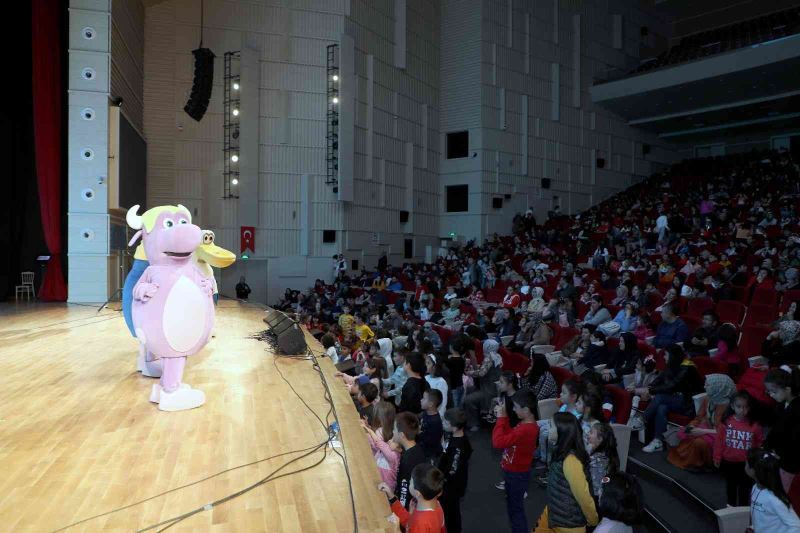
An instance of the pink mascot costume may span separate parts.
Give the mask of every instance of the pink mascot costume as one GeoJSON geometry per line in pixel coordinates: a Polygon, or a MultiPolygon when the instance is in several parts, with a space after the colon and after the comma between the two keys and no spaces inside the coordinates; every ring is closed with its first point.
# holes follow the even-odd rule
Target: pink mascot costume
{"type": "Polygon", "coordinates": [[[153,385],[150,401],[158,404],[161,411],[176,411],[200,407],[205,401],[204,393],[181,382],[187,357],[200,351],[207,343],[214,324],[213,283],[201,273],[191,256],[203,240],[201,229],[192,223],[189,211],[181,205],[155,207],[138,216],[138,204],[128,211],[127,222],[134,229],[139,230],[149,265],[133,289],[132,313],[136,336],[146,349],[162,362],[162,374],[159,383],[153,385]]]}

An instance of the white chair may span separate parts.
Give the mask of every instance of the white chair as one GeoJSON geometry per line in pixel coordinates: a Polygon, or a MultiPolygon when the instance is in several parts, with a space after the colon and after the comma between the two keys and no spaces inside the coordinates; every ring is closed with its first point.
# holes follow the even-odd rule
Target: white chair
{"type": "Polygon", "coordinates": [[[645,342],[649,345],[653,345],[653,342],[655,338],[655,335],[651,336],[649,336],[645,338],[645,342]]]}
{"type": "Polygon", "coordinates": [[[759,355],[748,358],[749,365],[753,368],[761,366],[768,366],[768,361],[764,356],[759,355]]]}
{"type": "Polygon", "coordinates": [[[552,398],[548,399],[539,400],[538,403],[539,420],[550,420],[557,411],[559,407],[557,399],[552,398]]]}
{"type": "Polygon", "coordinates": [[[704,393],[700,393],[692,396],[695,409],[695,413],[699,413],[701,405],[702,405],[703,399],[707,397],[707,395],[704,391],[704,393]]]}
{"type": "Polygon", "coordinates": [[[634,384],[635,376],[635,374],[626,374],[628,375],[623,375],[622,380],[623,378],[623,384],[625,388],[626,388],[634,384]]]}
{"type": "Polygon", "coordinates": [[[717,347],[712,349],[709,349],[708,352],[709,357],[713,357],[717,355],[718,351],[717,347]]]}
{"type": "Polygon", "coordinates": [[[622,472],[626,470],[627,461],[629,453],[631,435],[632,431],[631,427],[627,425],[614,423],[615,424],[611,424],[617,444],[617,449],[619,460],[619,468],[622,472]]]}
{"type": "Polygon", "coordinates": [[[744,533],[750,524],[750,507],[746,506],[739,507],[730,507],[713,511],[717,518],[719,533],[744,533]]]}
{"type": "Polygon", "coordinates": [[[595,372],[599,373],[607,367],[607,365],[605,364],[598,364],[600,365],[595,365],[594,368],[595,372]]]}
{"type": "Polygon", "coordinates": [[[509,335],[507,336],[503,336],[500,338],[502,345],[506,347],[513,341],[514,337],[513,335],[509,335]]]}
{"type": "Polygon", "coordinates": [[[28,301],[33,297],[35,298],[34,283],[34,273],[29,271],[21,272],[22,284],[15,287],[15,300],[20,300],[20,295],[24,295],[28,301]]]}
{"type": "Polygon", "coordinates": [[[536,354],[549,354],[555,350],[555,345],[532,345],[531,350],[536,354]]]}

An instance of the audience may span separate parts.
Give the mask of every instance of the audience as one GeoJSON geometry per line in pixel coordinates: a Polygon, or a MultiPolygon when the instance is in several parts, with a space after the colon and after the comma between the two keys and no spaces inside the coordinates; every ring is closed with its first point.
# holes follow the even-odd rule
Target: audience
{"type": "MultiPolygon", "coordinates": [[[[778,405],[762,448],[774,451],[785,493],[800,467],[800,421],[794,365],[800,362],[800,322],[795,320],[800,282],[800,220],[796,202],[798,169],[786,151],[684,161],[573,217],[557,216],[538,226],[529,215],[515,217],[514,234],[457,244],[429,264],[390,265],[384,255],[378,272],[350,275],[343,256],[335,256],[333,284],[320,280],[307,292],[287,290],[279,306],[294,313],[318,335],[329,359],[339,364],[360,411],[366,416],[365,429],[383,479],[408,506],[410,475],[418,457],[440,465],[445,482],[440,497],[448,530],[460,531],[460,499],[466,490],[466,479],[441,440],[450,431],[459,457],[472,454],[463,429],[481,430],[482,421],[497,419],[494,431],[504,452],[503,466],[510,521],[514,530],[528,529],[522,508],[534,453],[552,466],[562,450],[550,455],[547,440],[560,441],[556,421],[536,419],[537,401],[561,396],[559,410],[582,428],[584,477],[603,517],[597,531],[629,528],[642,513],[638,487],[613,472],[613,436],[605,421],[621,414],[613,403],[623,389],[631,396],[631,428],[647,427],[646,453],[664,449],[668,418],[695,417],[677,433],[677,443],[667,458],[684,469],[701,470],[717,465],[727,475],[729,503],[746,506],[748,483],[743,474],[743,451],[758,444],[761,430],[751,415],[773,399],[778,405]],[[768,373],[754,374],[746,357],[759,354],[773,367],[768,373]],[[606,485],[625,496],[627,504],[605,499],[606,485]],[[695,414],[693,395],[702,391],[704,377],[706,397],[695,414]],[[727,430],[736,435],[751,434],[749,445],[727,437],[727,430]],[[753,339],[753,330],[771,325],[776,331],[753,339]],[[395,424],[396,451],[385,438],[395,424]],[[737,382],[757,399],[735,393],[737,382]],[[398,413],[394,425],[386,410],[398,413]],[[520,442],[506,440],[519,433],[520,442]]],[[[421,500],[435,504],[437,493],[426,492],[421,500]]],[[[592,525],[592,517],[584,515],[578,528],[592,525]]]]}

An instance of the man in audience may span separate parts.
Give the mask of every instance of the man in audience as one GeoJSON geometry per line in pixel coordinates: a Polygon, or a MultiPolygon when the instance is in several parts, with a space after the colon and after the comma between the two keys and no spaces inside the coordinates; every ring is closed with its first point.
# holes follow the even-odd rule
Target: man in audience
{"type": "Polygon", "coordinates": [[[719,323],[718,315],[712,309],[708,309],[703,312],[702,325],[693,332],[690,339],[685,342],[685,349],[690,356],[703,355],[708,355],[708,350],[716,348],[718,339],[719,323]]]}
{"type": "Polygon", "coordinates": [[[667,303],[662,306],[661,314],[662,320],[657,329],[655,338],[653,340],[653,346],[660,348],[665,348],[670,345],[685,342],[689,334],[686,324],[677,315],[674,310],[673,304],[667,303]]]}

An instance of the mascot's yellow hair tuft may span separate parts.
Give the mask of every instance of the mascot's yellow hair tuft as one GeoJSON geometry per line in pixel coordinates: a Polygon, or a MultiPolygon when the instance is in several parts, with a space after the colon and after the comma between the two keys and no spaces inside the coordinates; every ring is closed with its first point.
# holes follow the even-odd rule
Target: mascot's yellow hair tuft
{"type": "Polygon", "coordinates": [[[127,214],[127,223],[134,229],[143,229],[148,233],[153,231],[157,217],[163,213],[168,212],[185,215],[191,223],[191,214],[187,208],[179,204],[176,206],[171,205],[157,206],[148,210],[140,216],[136,214],[139,207],[138,205],[132,207],[127,214]]]}

